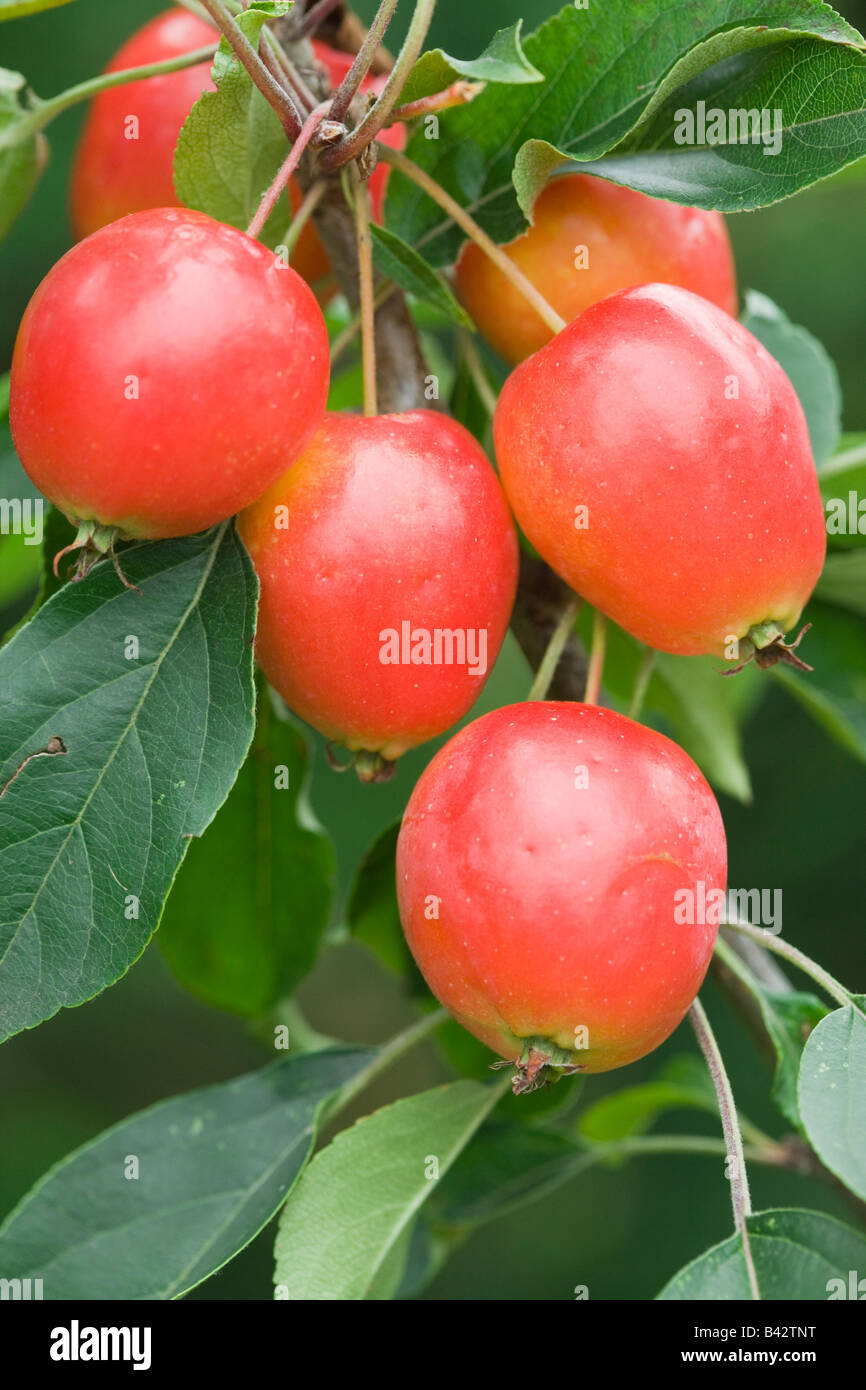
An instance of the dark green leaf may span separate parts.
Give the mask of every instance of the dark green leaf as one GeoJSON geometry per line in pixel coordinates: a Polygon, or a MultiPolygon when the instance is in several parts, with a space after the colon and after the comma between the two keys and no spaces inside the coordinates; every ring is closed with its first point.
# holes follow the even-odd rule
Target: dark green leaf
{"type": "MultiPolygon", "coordinates": [[[[748,1218],[751,1248],[762,1300],[825,1301],[829,1298],[848,1298],[849,1272],[866,1268],[866,1239],[860,1233],[828,1216],[803,1210],[781,1209],[754,1214],[748,1218]]],[[[664,1301],[749,1300],[751,1295],[740,1237],[735,1235],[704,1253],[679,1272],[657,1296],[664,1301]]]]}
{"type": "Polygon", "coordinates": [[[866,433],[843,435],[836,452],[819,467],[819,482],[827,520],[828,545],[832,548],[866,547],[866,433]]]}
{"type": "MultiPolygon", "coordinates": [[[[195,104],[181,131],[176,150],[174,172],[177,197],[186,206],[206,213],[220,221],[245,230],[288,153],[287,139],[278,115],[253,84],[223,37],[211,72],[217,91],[206,91],[195,104]]],[[[285,12],[285,6],[259,7],[237,15],[236,22],[255,48],[269,14],[285,12]]],[[[259,239],[273,246],[286,231],[291,213],[285,197],[271,215],[259,239]]]]}
{"type": "Polygon", "coordinates": [[[794,386],[806,416],[814,458],[818,466],[833,453],[841,434],[841,391],[835,366],[822,344],[804,328],[793,325],[784,313],[765,295],[748,290],[742,321],[781,365],[794,386]]]}
{"type": "MultiPolygon", "coordinates": [[[[784,30],[765,32],[753,30],[727,31],[731,40],[742,34],[747,50],[720,62],[678,90],[650,116],[607,158],[581,165],[582,169],[649,194],[681,203],[735,212],[769,205],[835,173],[862,156],[866,143],[866,54],[810,38],[780,43],[790,35],[784,30]],[[696,131],[689,133],[689,143],[677,143],[684,115],[703,111],[723,113],[727,130],[721,143],[696,131]],[[757,138],[743,131],[749,110],[768,123],[757,138]],[[747,113],[729,122],[727,112],[747,113]]],[[[549,175],[552,156],[544,144],[520,151],[514,178],[524,209],[546,168],[549,175]]]]}
{"type": "Polygon", "coordinates": [[[389,826],[376,838],[359,865],[349,896],[346,919],[351,935],[366,946],[387,969],[400,976],[406,975],[412,960],[400,922],[395,883],[395,854],[400,825],[399,821],[389,826]]]}
{"type": "MultiPolygon", "coordinates": [[[[716,152],[700,186],[693,177],[686,190],[668,175],[663,196],[704,206],[755,205],[776,200],[856,159],[866,151],[866,122],[860,90],[866,59],[850,45],[863,41],[830,7],[796,0],[785,7],[783,29],[776,0],[710,0],[700,5],[643,0],[637,25],[633,0],[609,0],[580,9],[569,4],[525,41],[526,58],[547,78],[544,86],[489,87],[468,107],[442,112],[438,140],[427,140],[422,128],[415,132],[407,152],[476,216],[486,231],[500,243],[514,239],[526,226],[514,186],[527,213],[541,184],[561,160],[597,161],[638,127],[634,140],[646,148],[662,114],[647,118],[672,93],[709,67],[743,54],[759,66],[739,74],[735,102],[728,100],[729,69],[715,66],[713,77],[695,95],[749,108],[766,104],[798,119],[778,157],[763,157],[760,146],[723,151],[730,163],[716,152]],[[518,151],[529,141],[546,142],[554,151],[533,145],[514,163],[518,151]]],[[[398,174],[389,183],[387,225],[437,266],[454,262],[463,236],[428,197],[398,174]]],[[[630,153],[629,161],[663,171],[675,160],[683,161],[682,146],[678,152],[630,153]]],[[[631,183],[638,177],[620,155],[602,166],[605,176],[631,183]]]]}
{"type": "Polygon", "coordinates": [[[702,1059],[687,1055],[673,1058],[662,1067],[654,1079],[640,1085],[623,1088],[601,1098],[580,1115],[578,1126],[583,1137],[595,1143],[608,1143],[641,1133],[648,1129],[658,1116],[670,1109],[697,1109],[714,1115],[718,1109],[717,1097],[702,1059]]]}
{"type": "Polygon", "coordinates": [[[125,573],[142,591],[123,590],[109,562],[101,562],[84,583],[64,586],[0,652],[0,994],[0,1038],[36,1024],[60,1010],[83,1002],[120,978],[142,951],[157,927],[164,900],[191,838],[202,834],[229,792],[248,749],[253,729],[252,643],[257,581],[232,527],[224,525],[197,537],[132,547],[123,553],[125,573]],[[59,738],[66,752],[35,756],[59,738]]]}
{"type": "Polygon", "coordinates": [[[371,229],[375,262],[381,273],[414,297],[432,305],[451,321],[467,328],[473,328],[472,320],[456,299],[450,287],[443,277],[428,264],[421,255],[399,237],[384,227],[372,224],[371,229]]]}
{"type": "Polygon", "coordinates": [[[500,1097],[502,1088],[460,1081],[398,1101],[368,1116],[340,1134],[315,1157],[283,1210],[275,1246],[277,1298],[306,1301],[382,1299],[393,1298],[403,1279],[416,1214],[500,1097]]]}
{"type": "Polygon", "coordinates": [[[544,77],[527,58],[522,48],[520,38],[523,21],[519,20],[509,28],[498,31],[484,53],[476,60],[458,60],[438,49],[424,53],[413,68],[400,95],[400,104],[410,103],[445,90],[460,77],[478,81],[506,84],[522,84],[542,82],[544,77]]]}
{"type": "Polygon", "coordinates": [[[773,668],[773,674],[785,687],[843,748],[862,761],[866,761],[866,624],[854,615],[820,602],[811,602],[805,615],[814,625],[804,640],[801,652],[815,671],[802,674],[780,664],[773,668]]]}
{"type": "Polygon", "coordinates": [[[46,1300],[167,1300],[176,1298],[211,1275],[249,1243],[275,1213],[305,1165],[313,1144],[321,1104],[365,1069],[374,1054],[366,1050],[332,1049],[279,1061],[259,1071],[162,1102],[117,1125],[55,1167],[17,1207],[0,1230],[0,1268],[6,1278],[40,1278],[46,1300]]]}
{"type": "Polygon", "coordinates": [[[260,694],[258,723],[252,749],[228,798],[203,838],[192,844],[169,898],[157,938],[179,983],[210,1004],[249,1017],[260,1017],[295,989],[313,966],[328,920],[334,891],[335,861],[330,841],[317,826],[308,802],[309,753],[305,737],[293,723],[277,717],[267,691],[260,694]]]}
{"type": "Polygon", "coordinates": [[[819,1157],[851,1191],[866,1201],[866,1019],[862,1009],[849,1006],[834,1010],[817,1025],[805,1046],[801,1063],[798,1092],[800,1111],[808,1138],[819,1157]]]}
{"type": "MultiPolygon", "coordinates": [[[[671,736],[690,754],[713,785],[742,801],[751,801],[751,782],[742,747],[740,727],[761,695],[760,672],[747,668],[734,679],[725,680],[720,673],[720,661],[712,657],[680,657],[657,653],[640,718],[671,736]]],[[[609,622],[604,677],[605,687],[624,712],[629,706],[643,649],[639,642],[609,622]]],[[[586,643],[590,639],[592,612],[586,605],[579,620],[579,629],[586,643]]]]}
{"type": "Polygon", "coordinates": [[[495,1118],[487,1123],[460,1155],[436,1194],[434,1209],[437,1220],[460,1226],[473,1226],[495,1218],[529,1201],[540,1198],[595,1162],[595,1156],[561,1133],[495,1118]]]}
{"type": "Polygon", "coordinates": [[[866,549],[861,548],[845,552],[837,552],[828,556],[820,579],[815,591],[817,598],[836,604],[866,618],[866,549]]]}

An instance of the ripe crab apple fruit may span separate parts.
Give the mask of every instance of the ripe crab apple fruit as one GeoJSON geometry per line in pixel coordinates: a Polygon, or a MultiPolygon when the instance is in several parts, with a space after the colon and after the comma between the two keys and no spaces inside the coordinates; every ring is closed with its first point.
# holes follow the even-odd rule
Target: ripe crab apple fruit
{"type": "Polygon", "coordinates": [[[331,414],[296,464],[241,516],[239,526],[262,585],[256,652],[267,677],[291,709],[329,738],[356,753],[355,766],[363,780],[384,780],[391,762],[410,748],[445,731],[471,708],[495,660],[509,621],[517,580],[517,544],[514,526],[493,469],[474,438],[455,421],[429,410],[367,418],[331,414]]]}
{"type": "MultiPolygon", "coordinates": [[[[101,92],[92,102],[73,166],[70,193],[72,225],[79,239],[134,211],[179,205],[174,186],[174,156],[179,134],[190,110],[203,91],[214,90],[209,61],[167,75],[152,77],[101,92]]],[[[149,21],[124,44],[108,65],[107,72],[142,66],[179,56],[219,41],[220,34],[214,26],[184,10],[173,9],[149,21]]],[[[292,253],[292,267],[311,284],[329,274],[330,262],[314,225],[306,224],[292,253]]],[[[354,58],[316,40],[312,42],[315,57],[325,67],[333,87],[339,86],[354,58]]],[[[383,163],[372,173],[369,183],[374,218],[380,221],[389,169],[383,163]]],[[[406,141],[404,124],[398,123],[378,136],[385,143],[401,149],[406,141]]],[[[366,79],[361,90],[378,94],[386,79],[381,77],[366,79]]],[[[299,207],[303,197],[295,179],[289,189],[293,211],[299,207]]]]}
{"type": "Polygon", "coordinates": [[[108,551],[114,536],[154,539],[196,532],[225,519],[259,496],[304,449],[324,416],[329,380],[329,349],[326,326],[311,290],[279,257],[238,230],[186,209],[160,209],[137,213],[113,223],[76,245],[54,266],[33,295],[20,326],[12,365],[10,413],[14,443],[24,468],[39,490],[80,527],[77,544],[108,551]]]}
{"type": "Polygon", "coordinates": [[[697,994],[712,955],[726,880],[726,842],[719,808],[702,774],[682,749],[656,732],[608,709],[567,702],[531,702],[494,710],[459,731],[428,765],[408,802],[397,845],[396,877],[400,916],[410,949],[432,992],[463,1026],[498,1054],[516,1063],[515,1092],[528,1090],[562,1072],[602,1072],[634,1062],[661,1044],[679,1024],[697,994]]]}
{"type": "Polygon", "coordinates": [[[502,482],[520,526],[541,555],[566,582],[635,637],[664,652],[755,658],[760,666],[783,659],[800,665],[783,636],[796,622],[821,572],[826,544],[823,512],[805,418],[794,389],[780,366],[749,331],[709,301],[680,288],[656,284],[621,292],[591,307],[509,376],[497,405],[493,429],[502,482]]]}
{"type": "MultiPolygon", "coordinates": [[[[663,282],[681,286],[707,298],[734,316],[738,310],[734,262],[728,234],[721,214],[656,199],[591,175],[577,174],[554,178],[536,198],[531,228],[502,249],[568,323],[594,303],[622,289],[648,282],[663,282]]],[[[508,361],[516,364],[551,340],[552,332],[527,301],[478,246],[471,242],[463,248],[455,270],[459,296],[485,338],[508,361]]]]}
{"type": "MultiPolygon", "coordinates": [[[[173,175],[174,153],[180,130],[197,98],[206,90],[213,89],[208,61],[183,70],[102,91],[91,104],[73,167],[70,189],[71,215],[76,236],[83,239],[101,227],[131,213],[157,207],[177,206],[173,175]]],[[[215,27],[185,10],[173,9],[144,24],[117,52],[105,70],[112,72],[170,59],[220,41],[215,27]]]]}

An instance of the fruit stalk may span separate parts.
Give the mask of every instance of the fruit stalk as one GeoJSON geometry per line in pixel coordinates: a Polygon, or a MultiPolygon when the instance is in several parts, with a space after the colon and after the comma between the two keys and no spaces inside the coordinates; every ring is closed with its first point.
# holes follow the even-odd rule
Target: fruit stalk
{"type": "Polygon", "coordinates": [[[553,334],[557,334],[566,326],[566,322],[543,297],[532,283],[480,226],[444,189],[423,170],[401,152],[387,147],[380,147],[380,158],[410,179],[448,214],[451,219],[481,248],[525,299],[530,303],[553,334]]]}
{"type": "Polygon", "coordinates": [[[727,1155],[734,1160],[734,1171],[730,1179],[735,1228],[742,1238],[744,1258],[753,1299],[761,1300],[750,1244],[747,1220],[752,1211],[741,1131],[730,1083],[718,1045],[700,1000],[696,998],[689,1011],[689,1017],[710,1072],[717,1095],[727,1155]]]}
{"type": "Polygon", "coordinates": [[[287,90],[277,82],[246,37],[235,22],[223,0],[201,0],[210,17],[226,39],[238,59],[247,71],[252,81],[279,116],[290,139],[295,139],[300,132],[303,122],[295,102],[287,90]]]}
{"type": "Polygon", "coordinates": [[[371,67],[376,53],[384,36],[396,8],[397,0],[381,0],[380,6],[369,30],[348,72],[341,83],[333,99],[330,110],[331,120],[344,122],[351,105],[371,67]]]}
{"type": "Polygon", "coordinates": [[[40,101],[29,114],[5,127],[0,133],[0,150],[13,146],[31,137],[72,106],[89,100],[106,90],[152,77],[165,76],[212,59],[216,51],[215,45],[208,45],[182,55],[131,68],[105,73],[74,86],[45,101],[40,101]]]}
{"type": "MultiPolygon", "coordinates": [[[[409,75],[421,53],[434,12],[436,0],[417,0],[415,11],[403,46],[385,85],[377,100],[357,127],[348,134],[341,143],[323,157],[322,164],[324,168],[336,169],[357,157],[389,123],[392,112],[409,75]]],[[[382,11],[389,1],[383,0],[382,11]]]]}
{"type": "Polygon", "coordinates": [[[329,108],[329,103],[323,102],[307,117],[284,162],[262,200],[252,221],[247,229],[247,236],[257,239],[287,186],[307,146],[315,134],[329,108]]]}

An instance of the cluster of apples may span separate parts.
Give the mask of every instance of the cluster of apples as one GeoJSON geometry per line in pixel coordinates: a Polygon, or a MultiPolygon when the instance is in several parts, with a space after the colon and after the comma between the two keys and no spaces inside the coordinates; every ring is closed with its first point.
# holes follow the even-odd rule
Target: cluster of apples
{"type": "MultiPolygon", "coordinates": [[[[455,281],[481,332],[514,365],[495,410],[494,434],[501,484],[479,444],[446,414],[428,410],[372,417],[326,413],[330,360],[324,316],[311,289],[328,269],[324,249],[310,226],[289,266],[242,232],[175,204],[171,163],[178,130],[209,79],[207,65],[103,93],[94,103],[72,176],[72,209],[79,241],[38,287],[22,322],[12,372],[11,423],[20,459],[34,482],[79,528],[79,541],[105,549],[109,537],[160,539],[199,531],[236,514],[262,588],[256,655],[290,709],[355,754],[363,775],[375,781],[403,752],[446,731],[469,711],[502,644],[517,589],[518,543],[511,512],[540,554],[577,592],[643,642],[671,653],[793,659],[786,640],[821,572],[825,542],[823,516],[803,411],[782,368],[734,317],[737,303],[731,248],[719,214],[670,205],[580,174],[555,179],[538,199],[533,227],[506,250],[569,324],[555,337],[474,245],[461,254],[455,281]],[[474,634],[485,661],[453,660],[455,634],[474,634]],[[139,140],[124,140],[126,112],[139,113],[139,140]],[[431,658],[436,635],[445,634],[453,658],[431,658]],[[577,247],[589,246],[589,268],[575,269],[577,247]]],[[[606,709],[545,701],[498,710],[463,729],[430,764],[411,797],[398,847],[398,890],[406,936],[432,989],[466,1027],[519,1066],[518,1090],[557,1070],[605,1070],[642,1056],[672,1031],[695,996],[711,956],[716,926],[674,927],[671,904],[682,885],[725,886],[725,834],[713,794],[688,756],[663,736],[606,709]]],[[[182,10],[151,22],[118,54],[113,67],[130,67],[212,42],[213,30],[182,10]]],[[[337,85],[350,60],[317,44],[316,53],[337,85]]],[[[385,170],[374,173],[374,212],[381,217],[385,170]]]]}

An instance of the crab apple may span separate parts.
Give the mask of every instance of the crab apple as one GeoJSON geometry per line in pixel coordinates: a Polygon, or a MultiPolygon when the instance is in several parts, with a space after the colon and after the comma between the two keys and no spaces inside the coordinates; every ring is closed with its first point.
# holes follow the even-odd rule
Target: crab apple
{"type": "MultiPolygon", "coordinates": [[[[173,175],[174,153],[180,131],[195,102],[204,90],[212,89],[210,61],[183,70],[102,91],[92,102],[74,161],[70,190],[71,216],[77,237],[84,238],[106,224],[136,211],[177,205],[173,175]]],[[[142,66],[177,57],[216,42],[220,39],[214,26],[184,10],[173,9],[149,21],[122,46],[108,65],[107,72],[142,66]]]]}
{"type": "Polygon", "coordinates": [[[326,326],[311,290],[280,258],[239,231],[192,210],[160,209],[137,213],[113,223],[76,245],[55,265],[33,295],[18,333],[11,374],[11,427],[19,459],[38,489],[80,527],[79,543],[109,549],[108,529],[121,536],[154,539],[196,532],[231,516],[262,493],[303,450],[323,419],[329,383],[329,349],[326,326]]]}
{"type": "MultiPolygon", "coordinates": [[[[663,282],[681,286],[707,298],[734,316],[738,310],[735,271],[729,237],[721,214],[659,200],[590,175],[574,174],[553,179],[536,198],[531,228],[504,248],[508,256],[568,323],[589,306],[619,290],[647,282],[663,282]]],[[[475,243],[466,244],[457,262],[456,278],[459,295],[484,337],[508,361],[516,364],[548,342],[553,333],[502,272],[475,243]]]]}
{"type": "Polygon", "coordinates": [[[657,284],[621,292],[593,306],[509,376],[498,402],[493,426],[502,482],[520,526],[548,564],[572,587],[636,638],[661,651],[685,655],[754,656],[762,667],[783,659],[799,665],[783,634],[795,624],[821,572],[826,544],[823,512],[805,417],[792,385],[777,362],[747,329],[709,301],[680,288],[657,284]]]}
{"type": "Polygon", "coordinates": [[[719,808],[703,776],[683,750],[660,734],[608,709],[567,702],[533,702],[497,709],[460,730],[427,766],[408,802],[397,845],[396,876],[400,916],[410,949],[432,992],[463,1026],[501,1056],[517,1063],[515,1091],[527,1090],[563,1071],[603,1072],[636,1061],[661,1044],[679,1024],[698,992],[712,954],[726,882],[726,842],[719,808]]]}
{"type": "Polygon", "coordinates": [[[469,710],[497,656],[510,616],[517,580],[517,536],[496,476],[480,446],[461,425],[439,413],[420,410],[366,418],[331,413],[299,461],[240,517],[240,529],[262,584],[256,654],[269,680],[290,708],[330,739],[357,753],[355,767],[364,780],[383,780],[391,762],[408,749],[445,731],[469,710]]]}

